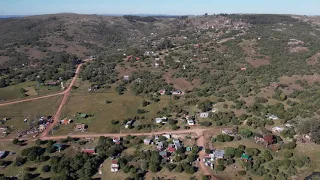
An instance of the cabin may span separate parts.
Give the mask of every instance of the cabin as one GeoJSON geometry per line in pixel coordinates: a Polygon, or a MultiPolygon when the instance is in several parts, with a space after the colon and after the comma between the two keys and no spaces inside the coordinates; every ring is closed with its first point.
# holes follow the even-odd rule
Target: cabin
{"type": "Polygon", "coordinates": [[[200,118],[208,118],[209,114],[209,112],[201,112],[200,114],[200,118]]]}
{"type": "Polygon", "coordinates": [[[224,150],[215,150],[214,153],[214,157],[217,159],[223,159],[224,157],[224,152],[225,154],[224,150]]]}
{"type": "Polygon", "coordinates": [[[161,118],[155,118],[155,122],[158,124],[162,123],[166,123],[167,117],[163,117],[161,118]]]}
{"type": "Polygon", "coordinates": [[[113,137],[113,142],[116,144],[120,144],[121,140],[120,137],[113,137]]]}
{"type": "Polygon", "coordinates": [[[119,171],[119,167],[118,160],[112,160],[111,165],[111,172],[118,172],[119,171]]]}
{"type": "Polygon", "coordinates": [[[276,115],[270,114],[272,115],[267,115],[266,117],[271,120],[278,120],[279,119],[276,115]]]}
{"type": "Polygon", "coordinates": [[[94,148],[91,148],[87,149],[83,149],[82,152],[85,153],[92,154],[96,154],[95,149],[94,148]]]}
{"type": "Polygon", "coordinates": [[[86,125],[84,124],[77,124],[74,128],[75,131],[85,131],[86,129],[86,125]]]}
{"type": "Polygon", "coordinates": [[[252,161],[252,158],[248,155],[244,153],[243,153],[240,159],[245,162],[249,162],[252,161]]]}
{"type": "Polygon", "coordinates": [[[146,145],[150,145],[151,141],[150,139],[144,139],[144,144],[146,145]]]}
{"type": "Polygon", "coordinates": [[[166,90],[162,89],[163,90],[159,90],[159,94],[162,95],[164,95],[166,92],[166,90]]]}

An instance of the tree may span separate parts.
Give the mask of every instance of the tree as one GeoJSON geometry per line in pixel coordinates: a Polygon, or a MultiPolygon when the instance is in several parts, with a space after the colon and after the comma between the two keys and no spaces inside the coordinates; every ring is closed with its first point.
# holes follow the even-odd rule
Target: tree
{"type": "Polygon", "coordinates": [[[145,107],[147,106],[151,103],[145,100],[143,100],[142,105],[144,107],[145,107]]]}
{"type": "Polygon", "coordinates": [[[41,139],[37,139],[35,142],[36,145],[41,145],[42,144],[42,140],[41,139]]]}
{"type": "Polygon", "coordinates": [[[290,142],[286,144],[285,143],[284,148],[289,149],[294,149],[295,148],[297,144],[294,142],[290,142]]]}
{"type": "Polygon", "coordinates": [[[42,172],[49,172],[51,170],[51,166],[49,165],[44,165],[42,168],[42,172]]]}
{"type": "Polygon", "coordinates": [[[274,158],[273,157],[270,152],[266,150],[267,151],[264,151],[261,155],[262,158],[266,161],[270,161],[274,158]]]}
{"type": "Polygon", "coordinates": [[[222,165],[217,165],[217,167],[215,169],[218,171],[222,171],[226,168],[222,165]]]}
{"type": "Polygon", "coordinates": [[[14,165],[17,166],[21,166],[26,162],[26,158],[25,158],[18,156],[17,156],[14,162],[14,165]]]}
{"type": "Polygon", "coordinates": [[[179,172],[179,173],[184,171],[184,170],[181,164],[178,164],[175,169],[175,171],[179,172]]]}
{"type": "Polygon", "coordinates": [[[175,164],[170,163],[166,165],[166,168],[170,171],[171,171],[176,168],[177,165],[175,164]]]}
{"type": "Polygon", "coordinates": [[[245,138],[248,138],[252,136],[252,132],[250,130],[246,129],[240,129],[239,132],[240,135],[245,138]]]}
{"type": "Polygon", "coordinates": [[[231,158],[233,158],[235,154],[236,150],[236,149],[231,147],[227,147],[226,149],[225,147],[225,156],[231,158]]]}
{"type": "Polygon", "coordinates": [[[242,171],[238,171],[238,173],[241,177],[242,176],[246,175],[246,171],[240,170],[242,171]]]}
{"type": "Polygon", "coordinates": [[[16,145],[17,144],[19,143],[19,140],[16,138],[11,142],[16,145]]]}
{"type": "Polygon", "coordinates": [[[293,153],[288,151],[285,151],[283,155],[284,155],[284,158],[289,158],[293,156],[293,153]]]}

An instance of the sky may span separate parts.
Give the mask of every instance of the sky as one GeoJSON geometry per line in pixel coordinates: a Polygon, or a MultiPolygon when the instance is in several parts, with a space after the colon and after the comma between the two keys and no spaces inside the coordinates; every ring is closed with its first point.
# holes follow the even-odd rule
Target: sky
{"type": "Polygon", "coordinates": [[[286,14],[315,15],[320,15],[320,0],[0,0],[0,15],[32,15],[43,14],[66,13],[91,14],[159,14],[182,15],[201,15],[205,13],[211,14],[224,13],[263,13],[286,14]]]}

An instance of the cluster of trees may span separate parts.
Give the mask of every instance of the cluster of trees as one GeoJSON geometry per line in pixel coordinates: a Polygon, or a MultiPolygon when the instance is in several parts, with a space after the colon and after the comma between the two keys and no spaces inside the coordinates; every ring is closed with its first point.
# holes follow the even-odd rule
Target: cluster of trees
{"type": "Polygon", "coordinates": [[[132,22],[140,21],[143,22],[154,22],[158,20],[154,17],[150,16],[143,17],[141,16],[127,15],[122,16],[129,21],[132,22]]]}
{"type": "Polygon", "coordinates": [[[251,126],[253,126],[255,128],[260,127],[264,127],[266,125],[272,125],[275,123],[272,120],[263,118],[255,117],[250,117],[252,118],[248,118],[246,122],[246,125],[251,126]]]}
{"type": "Polygon", "coordinates": [[[319,132],[320,124],[320,120],[317,118],[312,118],[308,119],[304,119],[300,120],[297,128],[297,132],[304,135],[309,134],[311,138],[312,141],[318,144],[320,144],[320,130],[319,132]]]}

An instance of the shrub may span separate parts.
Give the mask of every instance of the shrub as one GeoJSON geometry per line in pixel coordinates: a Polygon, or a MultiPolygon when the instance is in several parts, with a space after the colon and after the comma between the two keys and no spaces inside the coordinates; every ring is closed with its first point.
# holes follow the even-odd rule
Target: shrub
{"type": "Polygon", "coordinates": [[[52,167],[48,165],[44,165],[42,168],[42,172],[50,172],[51,168],[52,167]]]}
{"type": "Polygon", "coordinates": [[[246,175],[246,171],[240,170],[242,171],[238,171],[238,175],[242,176],[246,175]]]}

